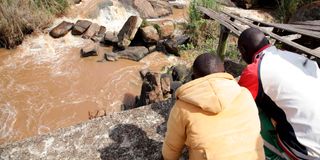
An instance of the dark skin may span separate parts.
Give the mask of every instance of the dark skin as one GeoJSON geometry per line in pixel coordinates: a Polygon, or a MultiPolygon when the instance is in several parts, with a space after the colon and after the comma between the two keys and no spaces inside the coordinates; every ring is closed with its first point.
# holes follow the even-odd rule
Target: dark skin
{"type": "Polygon", "coordinates": [[[263,47],[269,44],[269,42],[267,38],[265,37],[264,33],[259,30],[260,29],[253,28],[249,28],[245,30],[244,30],[239,37],[238,42],[238,48],[241,54],[243,60],[248,64],[252,63],[253,57],[256,52],[263,47]]]}
{"type": "Polygon", "coordinates": [[[213,73],[224,72],[224,66],[222,61],[219,57],[214,55],[210,53],[206,53],[199,55],[195,60],[192,67],[193,68],[193,72],[192,79],[195,79],[203,77],[213,73]]]}

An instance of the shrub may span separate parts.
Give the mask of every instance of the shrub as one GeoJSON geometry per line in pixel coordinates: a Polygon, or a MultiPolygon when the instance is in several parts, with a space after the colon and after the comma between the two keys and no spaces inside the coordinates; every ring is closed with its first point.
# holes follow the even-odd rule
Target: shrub
{"type": "Polygon", "coordinates": [[[306,4],[308,4],[316,0],[277,0],[278,5],[277,14],[277,19],[282,23],[288,22],[288,21],[293,14],[295,13],[298,8],[306,4]]]}
{"type": "Polygon", "coordinates": [[[37,30],[46,28],[51,22],[54,14],[61,14],[67,8],[69,4],[67,0],[0,0],[0,46],[8,48],[13,48],[17,45],[21,43],[25,35],[37,30]]]}

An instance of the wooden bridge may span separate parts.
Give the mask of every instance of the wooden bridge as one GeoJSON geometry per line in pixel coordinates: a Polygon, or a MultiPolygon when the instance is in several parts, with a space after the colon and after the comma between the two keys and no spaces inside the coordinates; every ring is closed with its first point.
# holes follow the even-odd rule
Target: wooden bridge
{"type": "Polygon", "coordinates": [[[227,44],[227,40],[230,33],[236,36],[240,36],[241,32],[247,28],[252,27],[257,28],[263,32],[274,42],[279,42],[288,46],[292,49],[307,56],[312,59],[314,58],[319,59],[320,57],[320,21],[316,21],[296,22],[293,24],[289,24],[269,23],[245,17],[240,17],[236,15],[222,11],[218,12],[202,7],[198,6],[197,9],[203,14],[205,19],[211,19],[216,21],[221,24],[220,33],[219,45],[217,51],[219,55],[223,56],[226,50],[227,44]]]}

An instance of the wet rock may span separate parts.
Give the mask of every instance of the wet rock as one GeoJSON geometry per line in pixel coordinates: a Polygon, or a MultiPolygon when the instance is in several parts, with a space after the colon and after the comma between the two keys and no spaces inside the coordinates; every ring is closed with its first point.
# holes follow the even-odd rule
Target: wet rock
{"type": "Polygon", "coordinates": [[[104,43],[110,45],[119,43],[118,42],[118,38],[116,34],[111,32],[106,32],[104,36],[104,43]]]}
{"type": "Polygon", "coordinates": [[[160,38],[157,30],[151,25],[149,26],[148,26],[141,28],[142,36],[144,41],[148,43],[157,43],[155,42],[159,41],[160,38]]]}
{"type": "Polygon", "coordinates": [[[173,66],[171,69],[172,71],[172,75],[173,81],[179,81],[183,83],[185,82],[189,74],[189,72],[186,66],[184,65],[175,65],[177,66],[173,66]]]}
{"type": "Polygon", "coordinates": [[[74,26],[72,30],[72,34],[75,35],[80,35],[84,33],[90,26],[90,25],[93,23],[87,20],[78,20],[74,26]]]}
{"type": "Polygon", "coordinates": [[[84,48],[83,47],[80,51],[80,56],[83,57],[96,56],[98,55],[97,50],[98,52],[98,47],[94,45],[89,45],[91,46],[88,46],[84,48]]]}
{"type": "Polygon", "coordinates": [[[179,53],[179,45],[185,44],[189,39],[189,36],[185,35],[180,35],[182,36],[178,36],[171,39],[169,39],[163,42],[164,47],[165,49],[168,53],[176,55],[176,56],[180,56],[179,53]]]}
{"type": "Polygon", "coordinates": [[[140,17],[136,16],[131,16],[126,22],[123,27],[120,31],[118,35],[118,41],[119,39],[118,46],[122,48],[127,48],[130,44],[131,42],[134,38],[142,22],[142,19],[140,17]]]}
{"type": "Polygon", "coordinates": [[[154,103],[157,102],[159,102],[163,100],[163,94],[161,86],[161,75],[160,73],[156,73],[148,72],[144,78],[141,90],[141,92],[138,105],[141,106],[154,103]]]}
{"type": "Polygon", "coordinates": [[[291,18],[290,17],[289,23],[300,21],[307,21],[316,20],[320,20],[320,1],[316,1],[310,4],[305,5],[301,7],[296,11],[291,18]]]}
{"type": "Polygon", "coordinates": [[[73,0],[75,4],[79,4],[82,0],[73,0]]]}
{"type": "Polygon", "coordinates": [[[126,49],[115,53],[118,54],[119,58],[127,59],[131,60],[138,61],[145,57],[149,52],[149,51],[146,47],[142,46],[131,46],[133,47],[129,47],[126,49]]]}
{"type": "Polygon", "coordinates": [[[142,18],[157,18],[158,16],[150,2],[146,0],[134,0],[133,3],[134,7],[139,13],[142,18]]]}
{"type": "Polygon", "coordinates": [[[172,9],[168,1],[166,0],[148,0],[151,4],[153,7],[155,11],[158,16],[159,17],[166,16],[170,14],[172,14],[172,9]]]}
{"type": "Polygon", "coordinates": [[[115,53],[111,52],[107,53],[106,54],[105,52],[104,57],[107,61],[113,61],[111,62],[116,61],[117,61],[119,57],[119,55],[115,53]]]}
{"type": "Polygon", "coordinates": [[[64,21],[62,22],[57,26],[54,28],[49,32],[50,36],[52,36],[54,38],[59,38],[65,36],[72,28],[74,24],[69,22],[64,21]]]}
{"type": "Polygon", "coordinates": [[[142,79],[143,80],[148,72],[149,72],[151,71],[147,68],[140,70],[139,72],[142,79]]]}
{"type": "Polygon", "coordinates": [[[96,35],[97,35],[100,29],[100,26],[96,23],[92,23],[90,26],[82,36],[82,38],[87,39],[91,38],[96,35]]]}

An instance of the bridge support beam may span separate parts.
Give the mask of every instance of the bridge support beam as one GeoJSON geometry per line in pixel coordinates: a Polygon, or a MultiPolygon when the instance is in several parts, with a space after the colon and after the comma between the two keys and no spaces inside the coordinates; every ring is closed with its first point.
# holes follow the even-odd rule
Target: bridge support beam
{"type": "Polygon", "coordinates": [[[230,30],[224,26],[222,25],[220,25],[220,31],[219,44],[217,49],[217,53],[219,57],[220,55],[220,58],[224,60],[225,54],[227,47],[227,43],[228,37],[230,33],[230,30]]]}

